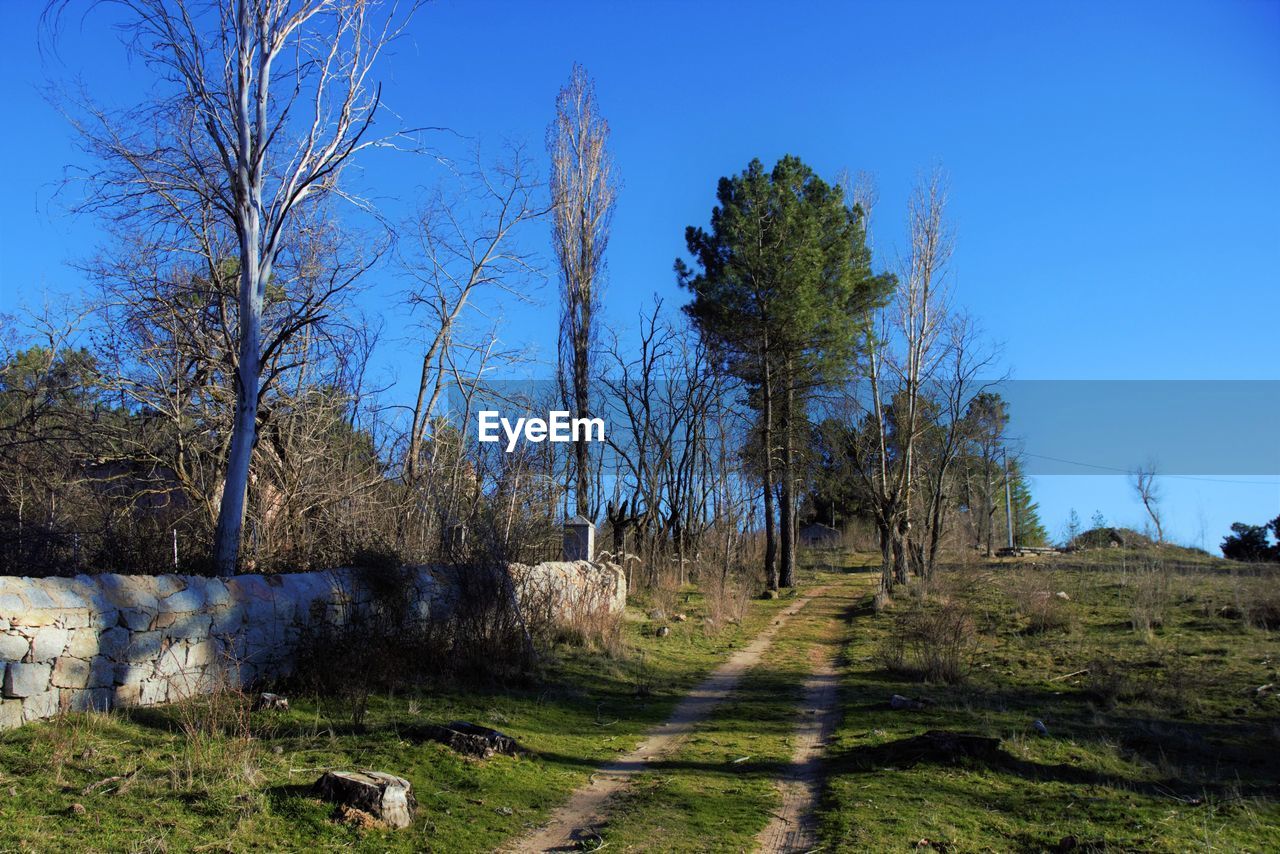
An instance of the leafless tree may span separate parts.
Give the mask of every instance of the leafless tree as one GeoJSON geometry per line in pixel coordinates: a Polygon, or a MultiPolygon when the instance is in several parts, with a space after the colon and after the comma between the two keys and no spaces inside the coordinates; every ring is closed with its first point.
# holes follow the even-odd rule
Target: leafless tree
{"type": "MultiPolygon", "coordinates": [[[[558,92],[555,117],[546,134],[552,169],[550,183],[553,223],[553,245],[559,268],[561,288],[561,330],[559,342],[559,376],[574,417],[589,417],[593,351],[596,345],[606,251],[617,190],[617,179],[608,147],[609,125],[599,112],[594,85],[583,67],[575,64],[568,83],[558,92]]],[[[576,513],[594,518],[591,495],[590,447],[585,439],[574,442],[574,488],[576,513]]]]}
{"type": "MultiPolygon", "coordinates": [[[[134,51],[160,77],[161,89],[149,102],[120,115],[86,103],[77,124],[89,147],[104,165],[89,177],[90,196],[83,206],[115,217],[199,234],[201,223],[192,221],[192,212],[214,211],[235,237],[238,315],[235,375],[236,404],[214,545],[215,559],[221,573],[234,573],[238,561],[252,454],[257,441],[259,394],[265,364],[262,334],[264,307],[274,268],[298,212],[330,195],[346,196],[338,184],[343,167],[360,151],[389,139],[369,133],[380,110],[380,90],[370,77],[381,52],[403,27],[414,4],[403,10],[363,0],[219,0],[205,4],[184,0],[119,0],[134,51]]],[[[60,0],[49,8],[59,13],[69,4],[60,0]]]]}
{"type": "Polygon", "coordinates": [[[1157,479],[1158,475],[1156,464],[1150,461],[1137,468],[1131,477],[1131,483],[1136,495],[1142,503],[1155,529],[1157,542],[1163,543],[1163,535],[1160,485],[1157,479]]]}
{"type": "MultiPolygon", "coordinates": [[[[922,548],[912,549],[912,542],[927,542],[912,531],[918,514],[932,512],[917,506],[927,470],[917,459],[921,437],[927,426],[924,410],[932,404],[926,399],[948,352],[943,335],[948,324],[947,267],[953,247],[953,236],[945,218],[946,185],[944,173],[936,169],[917,185],[908,204],[909,251],[902,264],[898,290],[889,306],[867,322],[870,329],[866,350],[866,395],[850,394],[843,405],[846,420],[857,423],[852,462],[874,515],[882,552],[882,590],[907,581],[912,570],[921,571],[922,548]]],[[[865,178],[854,185],[853,198],[869,217],[875,201],[874,189],[865,178]]]]}
{"type": "Polygon", "coordinates": [[[416,230],[416,255],[406,260],[406,267],[417,282],[407,297],[412,307],[426,314],[422,325],[426,333],[421,374],[413,411],[403,472],[407,482],[415,482],[421,465],[422,448],[435,409],[449,378],[445,366],[460,318],[481,292],[495,291],[518,300],[527,300],[528,285],[539,273],[531,256],[517,248],[514,238],[521,226],[546,214],[546,207],[538,197],[540,186],[521,147],[512,147],[506,161],[486,170],[478,153],[472,172],[459,176],[460,190],[452,196],[439,191],[419,215],[416,230]]]}
{"type": "Polygon", "coordinates": [[[982,375],[992,370],[996,354],[995,349],[985,346],[974,319],[965,314],[953,314],[947,319],[946,340],[942,362],[932,389],[932,403],[940,423],[933,426],[929,434],[922,536],[917,544],[917,562],[923,575],[930,576],[937,560],[945,531],[948,508],[953,504],[958,484],[952,484],[952,466],[968,441],[970,426],[967,416],[974,401],[1000,378],[982,375]]]}

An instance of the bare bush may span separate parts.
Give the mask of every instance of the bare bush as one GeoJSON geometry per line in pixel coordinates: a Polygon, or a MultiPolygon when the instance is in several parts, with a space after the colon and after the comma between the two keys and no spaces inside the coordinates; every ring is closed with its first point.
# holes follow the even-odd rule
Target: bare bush
{"type": "Polygon", "coordinates": [[[1009,585],[1008,593],[1017,611],[1027,622],[1024,631],[1028,634],[1037,634],[1045,632],[1071,629],[1074,619],[1069,600],[1046,588],[1046,579],[1034,573],[1019,573],[1009,585]]]}
{"type": "Polygon", "coordinates": [[[1234,613],[1243,618],[1247,624],[1257,628],[1271,630],[1280,628],[1280,574],[1266,573],[1256,577],[1237,579],[1234,591],[1234,613]]]}
{"type": "Polygon", "coordinates": [[[174,764],[171,775],[175,788],[189,788],[202,780],[241,780],[247,787],[258,783],[259,771],[258,746],[252,720],[254,696],[242,686],[239,663],[229,657],[195,674],[180,672],[169,679],[169,696],[180,698],[172,707],[178,728],[183,738],[181,753],[174,764]]]}
{"type": "Polygon", "coordinates": [[[514,565],[510,568],[514,591],[524,624],[536,646],[543,648],[560,644],[602,651],[614,657],[622,655],[622,618],[612,610],[613,580],[609,574],[592,571],[566,570],[566,574],[576,572],[580,575],[570,584],[560,584],[550,575],[533,573],[530,566],[514,565]]]}
{"type": "Polygon", "coordinates": [[[1129,662],[1112,659],[1095,659],[1089,663],[1085,692],[1108,709],[1123,703],[1149,703],[1177,713],[1185,712],[1195,701],[1196,687],[1204,684],[1204,674],[1195,672],[1187,657],[1176,650],[1170,650],[1149,661],[1129,662]]]}
{"type": "Polygon", "coordinates": [[[876,657],[881,666],[895,673],[930,682],[960,683],[967,677],[977,642],[975,623],[967,605],[955,598],[934,603],[916,601],[906,610],[897,614],[889,634],[879,646],[876,657]]]}
{"type": "Polygon", "coordinates": [[[1164,625],[1170,607],[1173,603],[1175,594],[1171,571],[1161,563],[1153,562],[1139,567],[1126,576],[1126,585],[1129,589],[1131,620],[1133,631],[1148,634],[1164,625]]]}

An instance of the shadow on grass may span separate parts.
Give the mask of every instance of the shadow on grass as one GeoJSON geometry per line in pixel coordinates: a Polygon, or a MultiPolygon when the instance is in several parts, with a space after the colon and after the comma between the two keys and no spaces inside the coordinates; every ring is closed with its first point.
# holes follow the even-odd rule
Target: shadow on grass
{"type": "Polygon", "coordinates": [[[1155,797],[1167,797],[1190,804],[1199,803],[1202,797],[1238,797],[1246,794],[1273,797],[1280,795],[1280,787],[1265,783],[1247,785],[1237,780],[1193,783],[1174,778],[1139,781],[1125,776],[1096,771],[1064,763],[1039,763],[1014,756],[1001,746],[998,739],[934,730],[924,734],[875,745],[858,746],[829,757],[827,766],[831,775],[859,775],[904,770],[921,766],[956,766],[1011,775],[1030,781],[1104,787],[1155,797]]]}

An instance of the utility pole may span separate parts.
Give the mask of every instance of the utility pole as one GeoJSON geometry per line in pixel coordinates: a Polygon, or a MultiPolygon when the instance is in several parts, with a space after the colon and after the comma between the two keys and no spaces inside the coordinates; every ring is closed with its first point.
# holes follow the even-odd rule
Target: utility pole
{"type": "Polygon", "coordinates": [[[1004,453],[1004,465],[1006,501],[1006,521],[1008,536],[1008,548],[1013,549],[1015,545],[1011,503],[1011,488],[1007,450],[1004,453]]]}

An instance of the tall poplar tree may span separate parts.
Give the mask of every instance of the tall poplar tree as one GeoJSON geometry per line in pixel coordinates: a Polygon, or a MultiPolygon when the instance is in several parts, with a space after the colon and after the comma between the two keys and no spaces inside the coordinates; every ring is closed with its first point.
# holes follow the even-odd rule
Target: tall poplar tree
{"type": "Polygon", "coordinates": [[[741,174],[720,179],[709,230],[690,225],[685,238],[694,266],[678,259],[675,266],[679,281],[694,297],[684,308],[720,360],[723,368],[748,383],[751,404],[758,414],[760,469],[763,475],[766,530],[766,569],[771,587],[794,585],[797,503],[797,439],[807,428],[807,401],[817,387],[844,378],[852,368],[870,309],[883,301],[893,288],[893,276],[873,273],[862,210],[846,203],[841,188],[825,182],[797,157],[785,155],[768,173],[757,158],[741,174]],[[773,510],[776,489],[778,519],[773,510]]]}

